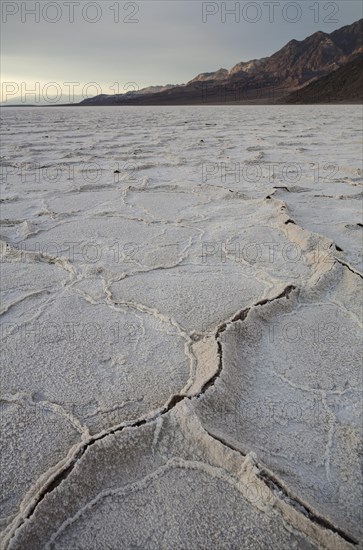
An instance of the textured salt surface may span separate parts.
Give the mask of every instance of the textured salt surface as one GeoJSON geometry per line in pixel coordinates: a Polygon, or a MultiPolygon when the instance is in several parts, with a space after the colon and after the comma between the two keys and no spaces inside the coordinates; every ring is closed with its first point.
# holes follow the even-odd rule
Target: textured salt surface
{"type": "Polygon", "coordinates": [[[2,354],[1,389],[1,506],[2,544],[4,548],[179,548],[362,548],[362,478],[360,472],[362,409],[361,335],[362,255],[360,107],[303,107],[180,108],[4,109],[1,194],[2,354]]]}

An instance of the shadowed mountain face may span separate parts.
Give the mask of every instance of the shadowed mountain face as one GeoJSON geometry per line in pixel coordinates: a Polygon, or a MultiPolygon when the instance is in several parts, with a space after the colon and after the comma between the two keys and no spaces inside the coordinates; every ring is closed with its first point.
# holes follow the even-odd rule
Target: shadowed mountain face
{"type": "Polygon", "coordinates": [[[282,100],[288,93],[298,89],[332,72],[353,60],[363,52],[363,19],[328,34],[320,31],[301,41],[291,40],[281,49],[269,57],[239,63],[229,70],[221,68],[215,72],[200,74],[184,85],[159,87],[155,86],[142,90],[121,95],[106,96],[104,95],[82,101],[81,105],[110,105],[114,104],[159,105],[224,103],[267,102],[272,103],[282,100]]]}
{"type": "Polygon", "coordinates": [[[348,102],[363,102],[363,54],[336,70],[325,76],[292,93],[286,100],[287,103],[326,103],[343,101],[348,102]]]}
{"type": "Polygon", "coordinates": [[[328,73],[351,60],[353,56],[363,51],[363,20],[329,34],[318,32],[301,41],[292,40],[280,50],[264,61],[258,72],[263,76],[282,82],[289,87],[300,86],[312,79],[328,73]]]}

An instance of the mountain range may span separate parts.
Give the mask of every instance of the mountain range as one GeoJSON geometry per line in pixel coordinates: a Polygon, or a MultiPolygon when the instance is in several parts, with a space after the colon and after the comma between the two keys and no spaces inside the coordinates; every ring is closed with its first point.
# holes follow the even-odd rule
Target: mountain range
{"type": "Polygon", "coordinates": [[[84,106],[125,104],[136,105],[163,105],[257,103],[281,103],[310,102],[318,103],[328,101],[363,102],[363,94],[360,85],[362,79],[361,62],[363,51],[363,18],[329,34],[319,31],[301,41],[292,40],[271,56],[238,63],[229,70],[222,68],[214,72],[201,73],[185,84],[177,85],[153,86],[140,90],[117,95],[102,95],[84,100],[79,104],[84,106]],[[344,89],[340,90],[339,86],[344,80],[344,89]],[[326,85],[330,89],[329,94],[325,89],[326,85]]]}

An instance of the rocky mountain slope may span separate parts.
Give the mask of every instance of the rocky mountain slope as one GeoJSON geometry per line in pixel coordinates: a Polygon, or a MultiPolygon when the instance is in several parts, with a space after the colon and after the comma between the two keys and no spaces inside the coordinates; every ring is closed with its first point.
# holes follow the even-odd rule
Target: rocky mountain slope
{"type": "Polygon", "coordinates": [[[294,92],[287,98],[286,103],[313,103],[350,102],[363,102],[363,54],[359,57],[341,67],[325,76],[294,92]]]}

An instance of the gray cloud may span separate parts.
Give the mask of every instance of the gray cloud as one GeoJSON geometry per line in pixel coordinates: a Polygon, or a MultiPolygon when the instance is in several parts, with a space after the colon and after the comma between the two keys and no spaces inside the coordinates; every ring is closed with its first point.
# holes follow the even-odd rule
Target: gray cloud
{"type": "Polygon", "coordinates": [[[104,0],[97,2],[82,0],[74,3],[74,23],[69,22],[69,3],[61,0],[54,2],[2,1],[2,71],[4,80],[35,82],[55,81],[61,83],[71,81],[83,83],[95,81],[106,87],[117,81],[122,85],[127,82],[135,82],[141,87],[153,84],[179,83],[186,82],[200,72],[216,70],[221,67],[229,68],[239,61],[270,55],[292,38],[301,39],[318,30],[330,32],[363,16],[361,1],[349,0],[331,2],[308,0],[297,2],[276,1],[274,20],[270,21],[269,3],[265,0],[256,2],[228,1],[224,3],[227,8],[239,7],[241,15],[240,22],[236,21],[236,16],[228,15],[224,24],[222,10],[223,2],[208,2],[208,9],[217,13],[202,20],[203,2],[196,0],[170,1],[139,0],[135,2],[104,0]],[[35,22],[34,16],[21,9],[24,4],[27,10],[33,8],[38,4],[39,22],[35,22]],[[93,4],[98,4],[100,20],[92,24],[84,19],[93,19],[98,12],[93,4]],[[114,20],[116,7],[119,11],[120,22],[114,20]],[[259,9],[261,17],[259,21],[252,23],[259,9]],[[291,22],[300,9],[300,21],[291,22]],[[52,23],[44,19],[54,19],[58,12],[59,21],[52,23]],[[6,13],[18,9],[14,16],[6,13]],[[128,19],[139,20],[133,23],[128,19]]]}

